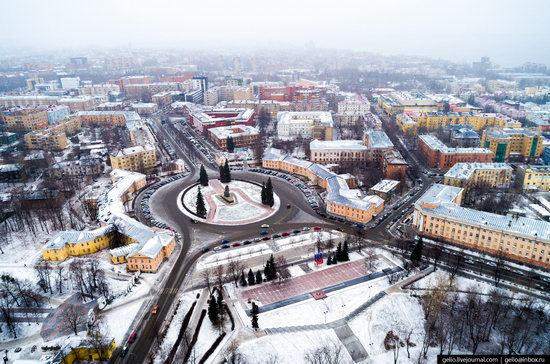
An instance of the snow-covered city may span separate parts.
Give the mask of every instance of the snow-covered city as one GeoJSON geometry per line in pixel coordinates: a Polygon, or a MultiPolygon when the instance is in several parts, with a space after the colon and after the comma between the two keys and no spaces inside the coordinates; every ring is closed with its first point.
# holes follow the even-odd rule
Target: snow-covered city
{"type": "Polygon", "coordinates": [[[5,364],[62,364],[85,363],[140,364],[323,364],[550,363],[550,60],[547,45],[549,4],[538,0],[467,2],[453,5],[431,0],[376,2],[257,2],[99,1],[92,2],[22,0],[4,4],[0,35],[0,356],[5,364]]]}

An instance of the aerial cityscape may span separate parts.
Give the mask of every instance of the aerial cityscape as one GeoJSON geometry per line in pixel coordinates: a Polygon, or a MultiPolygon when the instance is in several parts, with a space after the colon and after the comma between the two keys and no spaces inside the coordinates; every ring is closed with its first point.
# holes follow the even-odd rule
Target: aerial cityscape
{"type": "Polygon", "coordinates": [[[550,363],[550,50],[549,3],[537,0],[448,3],[433,0],[372,2],[266,2],[209,0],[193,4],[174,0],[92,2],[23,0],[4,4],[0,36],[0,352],[4,363],[302,364],[550,363]]]}

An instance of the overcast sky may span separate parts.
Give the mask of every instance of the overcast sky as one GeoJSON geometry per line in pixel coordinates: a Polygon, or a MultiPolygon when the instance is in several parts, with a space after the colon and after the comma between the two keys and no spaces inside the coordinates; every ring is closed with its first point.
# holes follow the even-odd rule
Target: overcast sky
{"type": "Polygon", "coordinates": [[[244,0],[5,0],[1,4],[0,46],[48,49],[97,46],[137,46],[212,47],[229,46],[252,47],[276,44],[300,46],[312,40],[318,48],[331,48],[363,50],[386,55],[407,54],[469,62],[487,54],[497,63],[511,65],[532,61],[550,65],[550,26],[548,22],[550,11],[550,0],[467,0],[455,1],[433,0],[244,0]]]}

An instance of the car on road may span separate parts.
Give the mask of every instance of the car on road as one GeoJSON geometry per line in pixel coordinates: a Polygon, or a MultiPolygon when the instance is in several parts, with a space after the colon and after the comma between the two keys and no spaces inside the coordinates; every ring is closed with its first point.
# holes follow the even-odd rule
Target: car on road
{"type": "Polygon", "coordinates": [[[248,240],[244,240],[242,244],[244,245],[248,245],[252,244],[252,241],[248,240]]]}
{"type": "Polygon", "coordinates": [[[263,239],[259,238],[256,238],[252,241],[256,243],[261,241],[263,239]]]}
{"type": "Polygon", "coordinates": [[[297,229],[295,229],[294,231],[293,229],[293,234],[299,234],[301,231],[297,229]]]}
{"type": "Polygon", "coordinates": [[[273,239],[279,238],[282,236],[279,234],[275,234],[271,237],[273,237],[273,239]]]}
{"type": "Polygon", "coordinates": [[[226,249],[230,248],[230,245],[226,244],[221,246],[222,249],[226,249]]]}
{"type": "Polygon", "coordinates": [[[237,242],[233,242],[235,243],[231,244],[232,247],[237,247],[241,246],[241,243],[237,242]]]}
{"type": "Polygon", "coordinates": [[[287,232],[283,232],[281,235],[284,237],[290,236],[291,233],[287,232]]]}
{"type": "Polygon", "coordinates": [[[134,343],[137,338],[137,333],[136,331],[132,331],[129,336],[127,342],[129,344],[130,344],[134,343]]]}
{"type": "Polygon", "coordinates": [[[224,245],[229,243],[229,240],[225,239],[224,239],[219,242],[221,243],[219,244],[224,245]]]}
{"type": "Polygon", "coordinates": [[[307,231],[311,230],[311,228],[306,226],[307,227],[303,227],[302,230],[303,231],[307,231]]]}
{"type": "Polygon", "coordinates": [[[156,304],[152,307],[151,311],[151,315],[156,315],[158,313],[159,309],[159,305],[157,304],[156,304]]]}
{"type": "Polygon", "coordinates": [[[267,224],[263,224],[262,223],[261,228],[266,229],[267,229],[271,226],[267,224]]]}
{"type": "Polygon", "coordinates": [[[124,346],[121,351],[120,353],[120,357],[125,357],[128,351],[128,346],[124,346]]]}
{"type": "Polygon", "coordinates": [[[291,207],[291,204],[287,204],[286,207],[288,209],[292,208],[291,207]]]}
{"type": "Polygon", "coordinates": [[[221,250],[223,248],[220,246],[218,246],[214,248],[214,249],[212,250],[216,252],[221,250]]]}
{"type": "Polygon", "coordinates": [[[266,241],[271,239],[271,237],[269,236],[265,236],[260,240],[266,241]]]}
{"type": "Polygon", "coordinates": [[[313,230],[318,231],[322,230],[321,229],[321,227],[317,226],[316,225],[313,229],[313,230]]]}
{"type": "Polygon", "coordinates": [[[487,262],[486,263],[486,264],[492,267],[496,267],[497,266],[496,263],[489,261],[487,262]]]}
{"type": "Polygon", "coordinates": [[[269,231],[264,229],[260,231],[260,235],[265,235],[269,234],[269,231]]]}
{"type": "Polygon", "coordinates": [[[202,250],[203,253],[205,253],[209,251],[211,249],[208,247],[203,247],[202,250]]]}

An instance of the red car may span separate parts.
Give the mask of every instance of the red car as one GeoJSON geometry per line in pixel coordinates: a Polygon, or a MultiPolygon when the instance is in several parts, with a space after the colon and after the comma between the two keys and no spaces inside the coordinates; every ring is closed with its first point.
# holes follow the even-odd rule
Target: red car
{"type": "Polygon", "coordinates": [[[270,236],[269,236],[265,236],[261,239],[265,241],[272,239],[271,238],[270,236]]]}
{"type": "Polygon", "coordinates": [[[137,333],[134,331],[132,331],[128,338],[128,344],[132,344],[134,341],[135,343],[135,341],[137,337],[137,333]]]}
{"type": "Polygon", "coordinates": [[[320,231],[321,229],[321,227],[317,226],[316,225],[313,229],[316,231],[320,231]]]}
{"type": "Polygon", "coordinates": [[[286,232],[285,232],[281,234],[283,237],[286,237],[290,235],[290,233],[286,232]]]}
{"type": "Polygon", "coordinates": [[[241,246],[241,243],[237,242],[234,243],[230,245],[233,247],[236,247],[241,246]]]}

